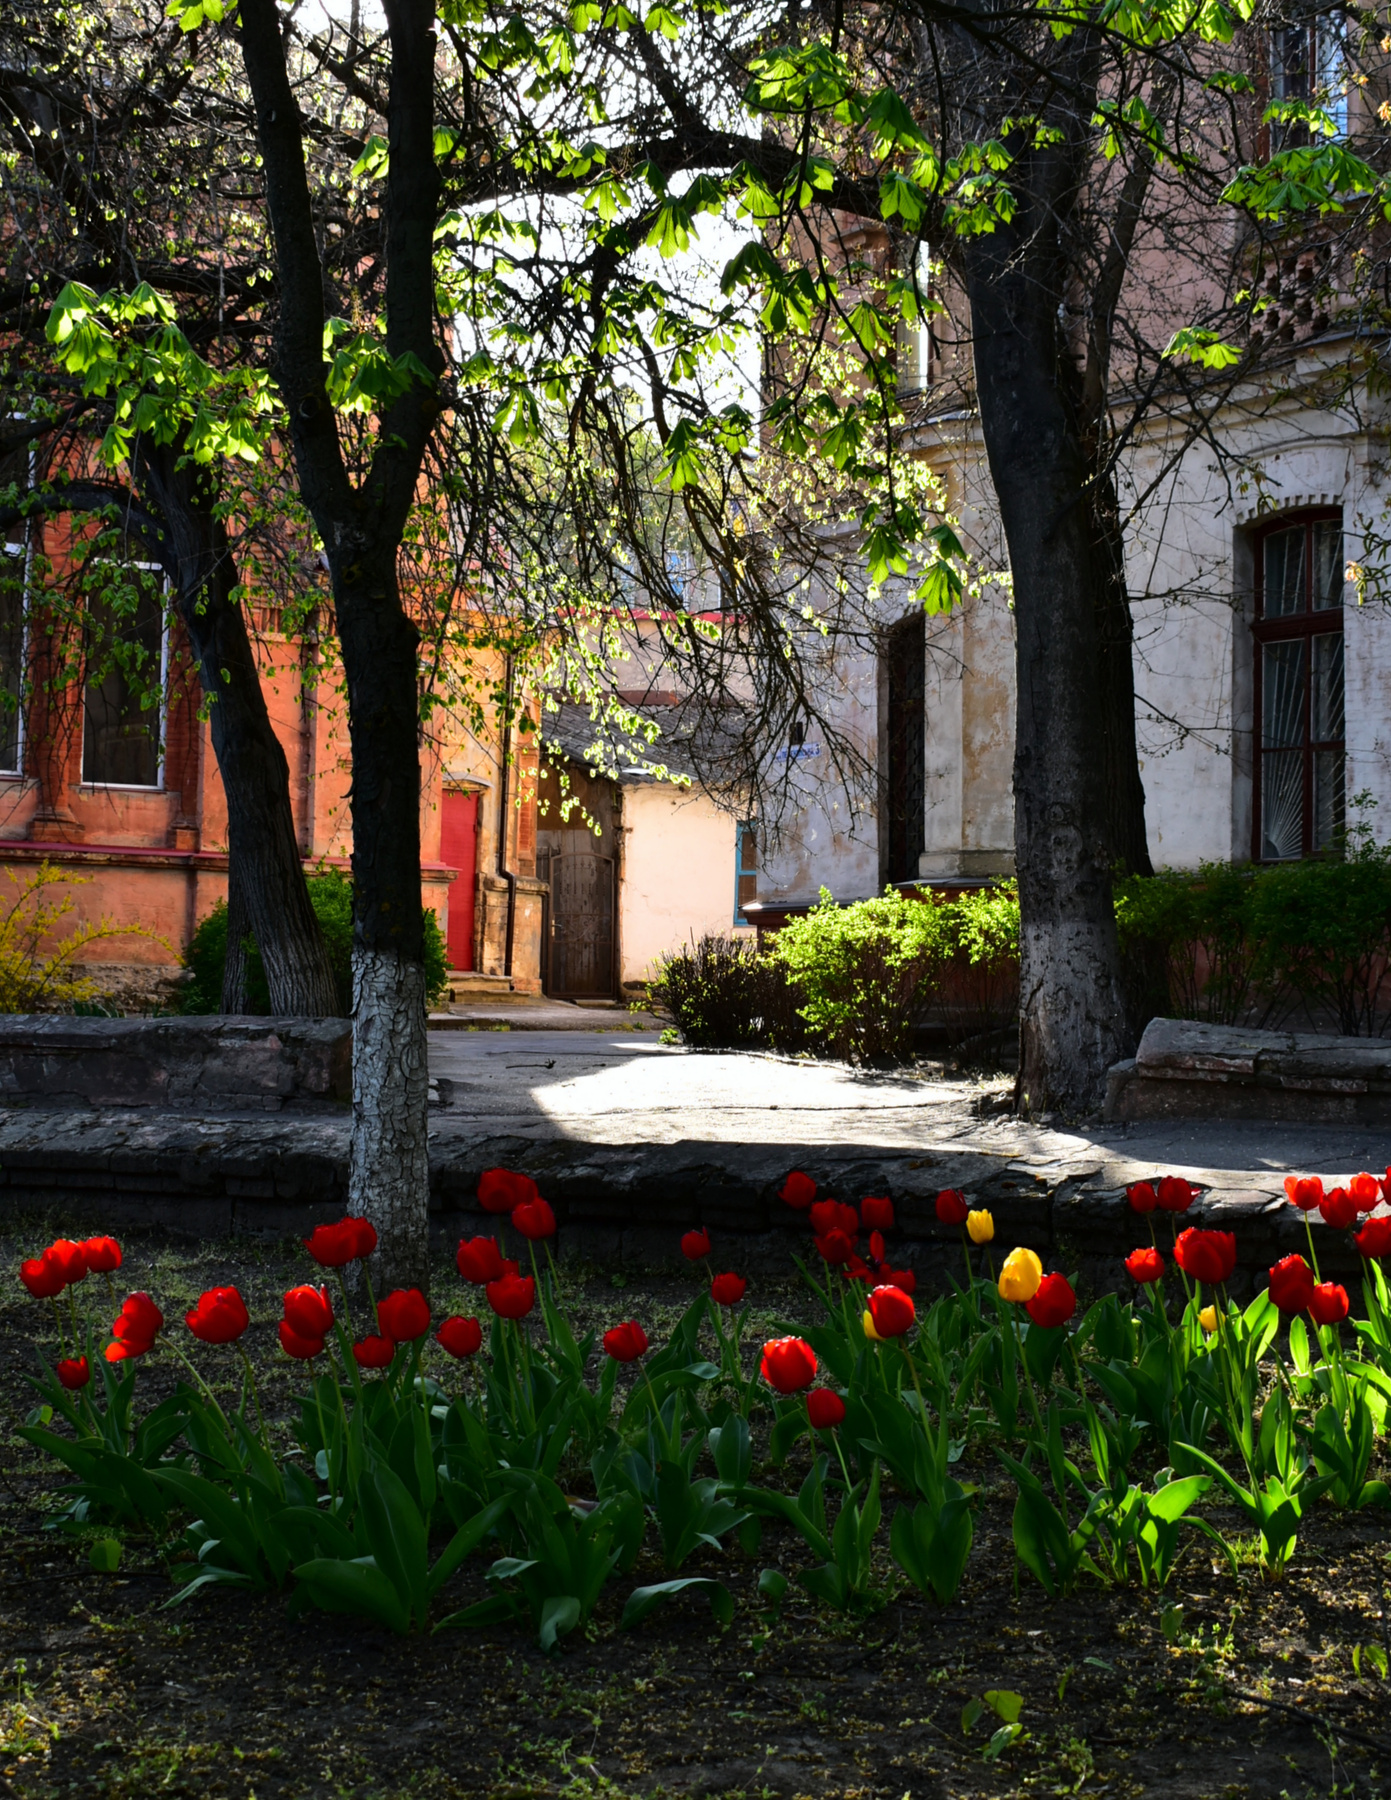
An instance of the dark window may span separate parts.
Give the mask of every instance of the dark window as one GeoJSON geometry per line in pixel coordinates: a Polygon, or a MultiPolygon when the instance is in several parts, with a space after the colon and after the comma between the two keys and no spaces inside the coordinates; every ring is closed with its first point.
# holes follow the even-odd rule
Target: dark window
{"type": "Polygon", "coordinates": [[[745,904],[757,898],[757,831],[754,822],[746,821],[736,825],[736,879],[734,920],[735,926],[747,926],[750,922],[743,912],[745,904]]]}
{"type": "MultiPolygon", "coordinates": [[[[1346,75],[1342,20],[1333,15],[1326,15],[1276,27],[1270,34],[1270,100],[1303,100],[1322,108],[1334,121],[1341,136],[1347,133],[1346,75]]],[[[1310,132],[1306,125],[1275,122],[1270,126],[1270,148],[1272,152],[1310,143],[1310,132]]]]}
{"type": "Polygon", "coordinates": [[[884,784],[885,880],[896,882],[916,881],[925,840],[925,615],[919,610],[892,629],[886,649],[887,699],[885,778],[884,784]]]}
{"type": "Polygon", "coordinates": [[[1330,850],[1343,827],[1345,808],[1344,678],[1342,597],[1345,577],[1341,512],[1286,519],[1261,529],[1255,544],[1256,607],[1255,640],[1256,791],[1254,857],[1260,861],[1290,860],[1330,850]]]}
{"type": "Polygon", "coordinates": [[[86,783],[155,788],[160,785],[160,751],[162,735],[164,622],[162,585],[156,573],[128,564],[112,574],[111,584],[87,597],[87,621],[83,778],[86,783]]]}
{"type": "MultiPolygon", "coordinates": [[[[31,552],[28,526],[21,520],[5,526],[0,534],[0,773],[18,773],[22,764],[22,724],[21,705],[23,682],[26,597],[30,573],[31,552]]],[[[19,494],[30,487],[32,479],[32,452],[27,446],[0,457],[0,495],[19,494]]]]}

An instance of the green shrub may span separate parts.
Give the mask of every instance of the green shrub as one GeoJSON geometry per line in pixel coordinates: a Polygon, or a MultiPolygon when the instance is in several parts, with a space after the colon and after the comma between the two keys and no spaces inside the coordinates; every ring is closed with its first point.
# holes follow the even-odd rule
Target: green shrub
{"type": "Polygon", "coordinates": [[[768,1047],[794,1051],[808,1047],[811,1035],[798,1010],[800,995],[783,967],[760,953],[753,941],[708,933],[680,950],[663,957],[648,988],[649,1004],[674,1020],[684,1042],[695,1048],[726,1049],[768,1047]]]}
{"type": "Polygon", "coordinates": [[[939,914],[951,948],[950,972],[944,982],[942,1007],[955,1050],[962,1055],[981,1050],[986,1051],[1017,1024],[1019,991],[1019,906],[1017,884],[1003,881],[991,887],[967,891],[954,901],[938,903],[939,914]]]}
{"type": "Polygon", "coordinates": [[[1286,993],[1301,1002],[1311,1023],[1332,1023],[1344,1035],[1381,1036],[1391,1024],[1391,993],[1383,993],[1391,943],[1391,849],[1368,847],[1342,861],[1291,862],[1264,869],[1250,885],[1249,912],[1251,935],[1256,945],[1256,980],[1269,990],[1286,993]]]}
{"type": "Polygon", "coordinates": [[[817,906],[803,917],[787,920],[767,954],[802,990],[801,1013],[821,1046],[848,1061],[867,1062],[904,1059],[911,1053],[914,1032],[937,994],[943,968],[954,947],[942,907],[910,898],[891,888],[883,896],[841,907],[824,888],[817,906]]]}
{"type": "MultiPolygon", "coordinates": [[[[352,881],[338,869],[324,868],[307,878],[310,900],[324,935],[338,988],[340,1015],[347,1017],[352,1013],[352,881]]],[[[192,976],[182,1004],[184,1013],[201,1014],[219,1012],[227,948],[228,912],[226,901],[219,901],[197,927],[184,960],[192,976]]],[[[428,1002],[434,1004],[447,989],[447,957],[444,939],[432,909],[422,908],[425,939],[425,966],[428,1002]]],[[[253,939],[248,936],[248,1011],[261,1016],[270,1013],[270,1000],[261,957],[253,939]]]]}
{"type": "Polygon", "coordinates": [[[1115,904],[1118,932],[1128,973],[1134,970],[1147,946],[1157,952],[1160,964],[1159,989],[1153,1008],[1173,1016],[1229,1025],[1273,1023],[1286,1004],[1279,992],[1263,991],[1258,978],[1258,945],[1252,931],[1251,900],[1253,885],[1265,877],[1249,868],[1207,862],[1196,872],[1167,872],[1151,877],[1130,877],[1116,884],[1115,904]]]}

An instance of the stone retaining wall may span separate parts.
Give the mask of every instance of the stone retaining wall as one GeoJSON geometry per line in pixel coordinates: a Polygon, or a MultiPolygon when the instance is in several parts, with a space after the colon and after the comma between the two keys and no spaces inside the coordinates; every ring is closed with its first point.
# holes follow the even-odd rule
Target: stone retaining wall
{"type": "MultiPolygon", "coordinates": [[[[1123,1284],[1122,1257],[1150,1237],[1148,1223],[1130,1213],[1121,1189],[1086,1162],[1038,1164],[966,1149],[908,1154],[821,1150],[790,1153],[786,1145],[737,1144],[597,1147],[574,1142],[479,1135],[443,1118],[431,1134],[432,1211],[440,1241],[494,1231],[497,1221],[478,1210],[474,1196],[480,1171],[496,1164],[530,1171],[558,1214],[557,1254],[614,1266],[678,1264],[680,1232],[702,1222],[713,1231],[717,1261],[745,1272],[788,1272],[793,1251],[811,1254],[809,1224],[775,1197],[793,1160],[838,1199],[885,1193],[895,1200],[898,1228],[889,1241],[891,1260],[914,1268],[929,1289],[961,1271],[960,1234],[937,1224],[933,1202],[941,1187],[959,1187],[996,1219],[995,1259],[1015,1243],[1026,1243],[1095,1292],[1123,1284]]],[[[46,1227],[82,1232],[153,1226],[197,1237],[301,1235],[346,1210],[349,1126],[346,1116],[192,1119],[184,1113],[0,1114],[0,1208],[9,1220],[42,1213],[46,1227]]],[[[1273,1175],[1268,1188],[1212,1188],[1179,1222],[1235,1230],[1241,1255],[1233,1291],[1248,1294],[1277,1256],[1305,1247],[1304,1224],[1273,1175]]],[[[1315,1222],[1324,1272],[1355,1276],[1359,1261],[1345,1239],[1315,1222]]],[[[1169,1215],[1155,1214],[1159,1246],[1169,1247],[1169,1215]]]]}

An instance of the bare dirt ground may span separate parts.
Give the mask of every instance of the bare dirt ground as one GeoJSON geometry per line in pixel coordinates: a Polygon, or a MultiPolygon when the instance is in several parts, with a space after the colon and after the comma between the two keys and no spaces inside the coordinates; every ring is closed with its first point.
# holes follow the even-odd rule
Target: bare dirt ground
{"type": "MultiPolygon", "coordinates": [[[[957,1601],[939,1610],[906,1584],[883,1549],[877,1608],[862,1619],[842,1620],[790,1590],[780,1621],[765,1620],[756,1588],[762,1566],[799,1567],[801,1544],[770,1529],[756,1558],[712,1554],[682,1572],[719,1572],[739,1601],[733,1626],[721,1632],[704,1608],[677,1602],[629,1634],[618,1629],[627,1589],[662,1576],[653,1557],[608,1590],[589,1628],[547,1658],[520,1629],[400,1639],[347,1619],[315,1613],[288,1622],[280,1600],[211,1589],[176,1607],[161,1545],[131,1537],[116,1575],[92,1572],[86,1544],[49,1530],[59,1475],[13,1434],[34,1401],[22,1378],[47,1340],[47,1312],[0,1276],[0,1399],[5,1503],[0,1526],[0,1794],[24,1800],[165,1795],[211,1800],[398,1800],[463,1795],[499,1800],[617,1800],[680,1795],[796,1800],[924,1800],[1029,1794],[1243,1798],[1391,1794],[1391,1689],[1368,1652],[1389,1649],[1386,1515],[1318,1510],[1283,1581],[1263,1583],[1247,1553],[1237,1583],[1196,1536],[1165,1593],[1091,1587],[1056,1602],[1016,1574],[1010,1532],[1011,1488],[988,1458],[969,1471],[985,1488],[971,1560],[957,1601]],[[991,1762],[986,1722],[962,1732],[967,1702],[997,1688],[1022,1695],[1022,1736],[991,1762]]],[[[127,1241],[126,1285],[149,1288],[173,1320],[203,1287],[235,1280],[252,1308],[252,1357],[267,1367],[281,1291],[306,1275],[292,1247],[184,1243],[152,1235],[127,1241]]],[[[691,1296],[689,1282],[571,1270],[565,1276],[571,1308],[586,1324],[640,1317],[655,1336],[691,1296]]],[[[53,1221],[36,1220],[0,1239],[0,1269],[47,1241],[53,1221]]],[[[483,1561],[462,1570],[449,1600],[462,1605],[482,1591],[483,1561]]],[[[768,1322],[802,1305],[791,1289],[762,1286],[768,1322]]],[[[457,1279],[442,1261],[438,1299],[457,1304],[457,1279]]],[[[154,1366],[141,1376],[152,1400],[173,1377],[154,1366]]],[[[67,1219],[65,1230],[100,1229],[102,1222],[67,1219]]],[[[1236,1519],[1207,1513],[1234,1535],[1236,1519]]],[[[288,1374],[270,1402],[288,1399],[288,1374]]]]}

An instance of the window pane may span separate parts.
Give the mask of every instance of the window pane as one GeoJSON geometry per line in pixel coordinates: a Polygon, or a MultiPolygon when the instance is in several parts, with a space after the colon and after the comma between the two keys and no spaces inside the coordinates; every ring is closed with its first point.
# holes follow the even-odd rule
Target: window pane
{"type": "Polygon", "coordinates": [[[24,547],[20,545],[9,548],[0,548],[0,773],[18,773],[21,765],[20,701],[22,692],[25,579],[28,565],[24,547]]]}
{"type": "Polygon", "coordinates": [[[1317,521],[1313,527],[1313,606],[1316,611],[1342,607],[1344,576],[1343,543],[1341,520],[1317,521]]]}
{"type": "Polygon", "coordinates": [[[1282,617],[1304,610],[1304,570],[1305,528],[1301,525],[1269,534],[1263,541],[1264,581],[1263,613],[1266,618],[1282,617]]]}
{"type": "Polygon", "coordinates": [[[1316,635],[1311,641],[1311,742],[1342,741],[1344,733],[1344,642],[1342,632],[1316,635]]]}
{"type": "Polygon", "coordinates": [[[162,697],[158,692],[161,671],[162,607],[157,577],[145,571],[129,570],[129,580],[106,594],[92,594],[88,600],[88,665],[92,672],[85,691],[83,780],[92,783],[152,787],[159,785],[160,720],[162,697]]]}
{"type": "Polygon", "coordinates": [[[1303,850],[1303,755],[1301,749],[1262,753],[1261,761],[1262,783],[1261,801],[1262,839],[1261,853],[1264,860],[1281,860],[1301,857],[1303,850]]]}
{"type": "Polygon", "coordinates": [[[1344,823],[1345,769],[1344,752],[1340,750],[1316,752],[1313,757],[1313,815],[1312,846],[1314,850],[1326,849],[1333,844],[1344,823]]]}
{"type": "Polygon", "coordinates": [[[1303,710],[1303,691],[1305,646],[1302,639],[1262,645],[1262,748],[1266,750],[1304,746],[1303,710]]]}

